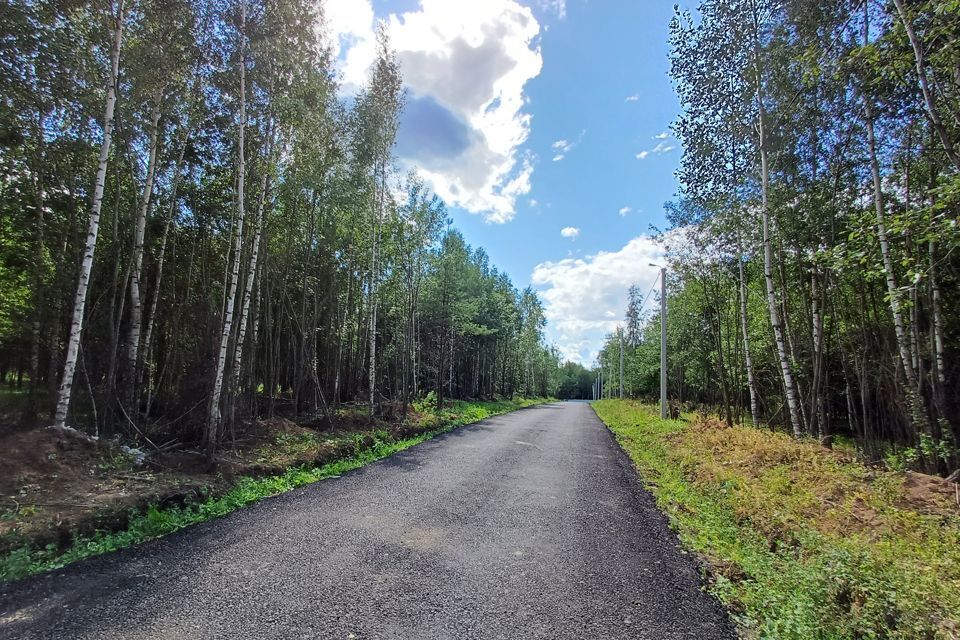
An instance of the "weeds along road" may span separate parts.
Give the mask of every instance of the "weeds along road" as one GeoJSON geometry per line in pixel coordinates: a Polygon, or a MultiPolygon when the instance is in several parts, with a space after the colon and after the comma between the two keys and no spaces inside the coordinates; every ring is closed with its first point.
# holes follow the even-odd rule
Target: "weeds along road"
{"type": "Polygon", "coordinates": [[[640,489],[631,465],[587,403],[557,403],[526,409],[468,426],[346,475],[302,488],[159,540],[89,560],[55,572],[0,587],[0,638],[569,638],[735,638],[722,607],[701,591],[699,574],[691,558],[681,553],[651,497],[640,489]]]}

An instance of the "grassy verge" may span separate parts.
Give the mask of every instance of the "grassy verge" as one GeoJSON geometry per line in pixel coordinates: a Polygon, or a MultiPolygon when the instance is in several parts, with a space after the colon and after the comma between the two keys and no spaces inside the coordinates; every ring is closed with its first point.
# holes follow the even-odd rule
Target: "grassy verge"
{"type": "Polygon", "coordinates": [[[290,468],[281,474],[257,478],[243,476],[227,491],[220,495],[209,495],[203,499],[180,506],[161,507],[153,506],[131,514],[126,529],[119,531],[97,531],[92,534],[74,538],[70,546],[64,549],[51,545],[41,548],[25,546],[13,550],[0,559],[0,581],[18,579],[33,574],[61,567],[76,561],[163,536],[200,522],[220,517],[263,498],[280,494],[301,486],[339,475],[381,459],[464,425],[547,401],[542,399],[518,398],[510,401],[478,402],[453,402],[441,412],[429,411],[428,407],[423,407],[416,426],[425,430],[411,437],[395,438],[385,431],[364,432],[355,435],[352,453],[341,459],[318,466],[301,466],[290,468]]]}
{"type": "Polygon", "coordinates": [[[752,637],[810,639],[921,638],[960,638],[960,512],[938,479],[867,468],[847,455],[829,451],[812,442],[798,442],[787,436],[746,427],[726,428],[716,420],[660,421],[655,408],[628,401],[607,400],[594,403],[595,410],[633,460],[648,487],[680,536],[683,545],[704,557],[711,568],[710,588],[752,637]]]}

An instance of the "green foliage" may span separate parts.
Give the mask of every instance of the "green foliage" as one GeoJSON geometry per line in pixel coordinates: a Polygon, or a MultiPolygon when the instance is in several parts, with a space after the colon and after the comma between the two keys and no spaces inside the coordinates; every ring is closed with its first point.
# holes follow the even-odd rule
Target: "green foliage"
{"type": "MultiPolygon", "coordinates": [[[[117,120],[105,168],[104,199],[97,240],[86,233],[102,131],[116,3],[13,2],[0,5],[4,65],[0,65],[0,279],[0,373],[29,374],[30,400],[46,389],[55,391],[66,365],[64,354],[83,253],[94,254],[68,423],[96,434],[141,439],[141,434],[217,445],[230,426],[199,415],[198,407],[216,405],[224,422],[243,414],[242,407],[295,403],[297,413],[321,414],[324,408],[363,400],[374,415],[387,403],[408,402],[432,390],[443,399],[553,394],[560,360],[544,339],[543,305],[531,289],[521,290],[451,226],[444,203],[415,172],[398,176],[394,144],[405,100],[400,66],[385,29],[379,30],[369,80],[355,91],[342,86],[326,30],[315,28],[325,9],[315,0],[251,0],[242,4],[191,0],[146,0],[124,4],[119,75],[117,120]],[[244,151],[244,207],[238,208],[241,133],[244,151]],[[217,399],[203,397],[219,387],[223,375],[225,392],[217,399]]],[[[46,420],[31,410],[20,412],[27,420],[46,420]]],[[[54,402],[35,402],[41,413],[54,402]]]]}
{"type": "Polygon", "coordinates": [[[11,335],[15,335],[15,329],[28,318],[31,295],[28,266],[29,260],[25,253],[28,244],[22,231],[23,220],[18,221],[13,217],[20,212],[6,210],[0,206],[0,344],[11,335]]]}
{"type": "MultiPolygon", "coordinates": [[[[396,453],[461,426],[521,408],[542,403],[543,399],[518,398],[491,402],[455,402],[424,425],[430,429],[412,437],[395,439],[385,431],[356,434],[352,455],[320,466],[299,466],[287,469],[283,474],[259,478],[242,477],[226,493],[179,506],[167,507],[150,506],[144,511],[132,511],[125,530],[117,532],[101,530],[90,535],[77,537],[67,549],[59,549],[55,544],[39,549],[26,546],[16,549],[0,559],[0,581],[17,579],[36,573],[62,567],[78,560],[115,550],[169,534],[194,524],[221,517],[251,503],[321,480],[333,478],[396,453]]],[[[278,434],[283,446],[301,447],[312,435],[278,434]]]]}
{"type": "Polygon", "coordinates": [[[424,414],[430,414],[436,409],[437,401],[436,390],[431,390],[423,397],[413,402],[412,405],[413,409],[419,413],[424,414]]]}
{"type": "Polygon", "coordinates": [[[592,386],[594,382],[594,374],[589,370],[578,363],[566,362],[561,368],[559,375],[559,381],[556,388],[557,397],[561,399],[588,399],[592,398],[592,386]]]}
{"type": "Polygon", "coordinates": [[[858,463],[846,461],[812,443],[798,443],[785,436],[744,427],[691,426],[683,421],[659,421],[655,408],[634,402],[598,401],[594,406],[635,464],[646,485],[679,534],[683,545],[705,557],[711,568],[710,589],[742,625],[763,637],[787,639],[952,638],[960,621],[960,519],[947,500],[939,513],[925,513],[904,505],[903,474],[871,472],[858,463]]]}
{"type": "MultiPolygon", "coordinates": [[[[678,202],[666,204],[669,230],[661,235],[669,273],[668,372],[671,398],[722,408],[728,420],[754,413],[756,420],[822,438],[840,433],[855,437],[859,448],[875,461],[891,448],[906,449],[897,462],[945,474],[960,466],[960,414],[947,398],[957,386],[960,230],[957,223],[960,159],[948,149],[958,143],[960,103],[960,27],[956,0],[785,2],[769,0],[700,0],[693,10],[677,9],[670,27],[671,71],[682,110],[672,128],[683,147],[678,202]],[[937,442],[922,445],[921,435],[937,442]]],[[[625,378],[634,396],[655,394],[658,369],[654,345],[631,340],[625,378]]],[[[653,338],[655,320],[649,319],[643,333],[653,338]]],[[[628,325],[638,315],[628,307],[628,325]]],[[[600,358],[609,366],[610,348],[600,358]]]]}

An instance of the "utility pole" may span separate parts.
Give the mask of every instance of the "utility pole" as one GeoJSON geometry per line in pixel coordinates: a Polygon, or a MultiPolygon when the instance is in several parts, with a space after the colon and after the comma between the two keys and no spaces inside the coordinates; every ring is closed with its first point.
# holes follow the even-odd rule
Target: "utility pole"
{"type": "Polygon", "coordinates": [[[666,323],[667,319],[667,292],[666,271],[666,267],[661,267],[661,358],[660,389],[661,419],[667,419],[668,415],[667,404],[667,327],[666,323]]]}
{"type": "Polygon", "coordinates": [[[624,361],[623,338],[622,330],[618,327],[619,347],[619,398],[622,400],[624,396],[624,361]]]}

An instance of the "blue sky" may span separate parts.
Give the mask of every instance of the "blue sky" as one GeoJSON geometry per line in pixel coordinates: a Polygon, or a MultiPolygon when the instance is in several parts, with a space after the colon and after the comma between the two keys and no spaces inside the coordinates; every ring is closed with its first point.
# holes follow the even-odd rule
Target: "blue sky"
{"type": "Polygon", "coordinates": [[[679,109],[668,75],[668,29],[673,3],[667,0],[327,0],[328,20],[338,51],[346,92],[363,83],[372,54],[372,29],[378,19],[386,22],[404,74],[408,99],[397,148],[402,168],[416,168],[448,203],[454,222],[473,246],[484,246],[496,266],[508,272],[518,288],[533,284],[546,304],[549,338],[570,358],[590,365],[604,335],[622,321],[628,286],[636,281],[646,293],[657,275],[650,263],[659,261],[659,250],[648,237],[651,226],[663,226],[663,203],[673,197],[677,187],[674,175],[682,151],[668,129],[679,109]]]}

